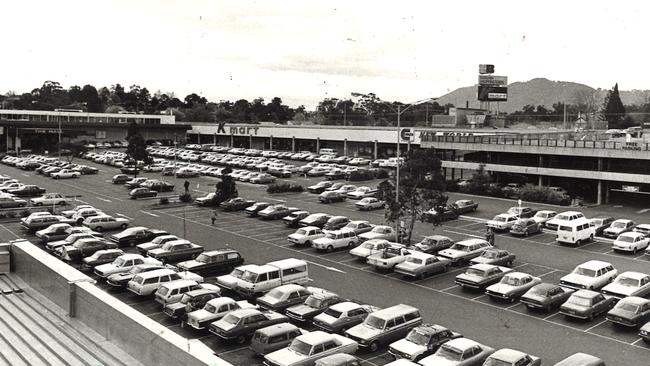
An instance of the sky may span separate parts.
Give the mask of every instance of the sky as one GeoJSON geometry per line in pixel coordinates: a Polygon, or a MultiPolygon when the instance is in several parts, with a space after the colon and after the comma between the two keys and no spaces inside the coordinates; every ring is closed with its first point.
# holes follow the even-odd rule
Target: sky
{"type": "Polygon", "coordinates": [[[0,92],[29,92],[47,80],[58,81],[63,87],[90,84],[100,87],[119,83],[127,87],[135,84],[154,92],[173,93],[181,99],[194,92],[212,101],[263,98],[268,101],[277,96],[292,107],[303,105],[312,110],[323,98],[350,98],[353,92],[374,93],[384,100],[410,102],[443,95],[458,88],[477,84],[478,64],[495,64],[495,74],[507,76],[509,83],[543,77],[553,80],[578,82],[597,88],[610,89],[617,81],[621,90],[650,89],[647,48],[649,1],[461,1],[314,1],[130,0],[79,1],[73,0],[22,0],[3,3],[0,23],[2,55],[0,65],[0,92]]]}

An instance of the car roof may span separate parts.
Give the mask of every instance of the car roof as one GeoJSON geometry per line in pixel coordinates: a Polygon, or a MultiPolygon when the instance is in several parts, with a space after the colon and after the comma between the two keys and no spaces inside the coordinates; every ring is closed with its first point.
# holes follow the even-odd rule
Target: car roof
{"type": "Polygon", "coordinates": [[[584,353],[579,352],[574,354],[559,362],[554,366],[592,366],[603,365],[602,360],[597,357],[584,353]]]}
{"type": "Polygon", "coordinates": [[[429,235],[431,236],[426,236],[423,238],[428,239],[438,240],[447,239],[452,240],[449,237],[441,235],[429,235]]]}
{"type": "Polygon", "coordinates": [[[233,249],[229,249],[221,248],[223,249],[218,249],[209,251],[205,251],[201,254],[208,255],[215,255],[229,253],[237,253],[239,252],[233,249]]]}
{"type": "Polygon", "coordinates": [[[245,309],[239,309],[232,312],[231,314],[234,314],[241,318],[242,317],[246,317],[252,315],[254,315],[260,313],[260,310],[251,308],[247,308],[245,309]]]}
{"type": "Polygon", "coordinates": [[[626,232],[619,235],[619,237],[622,236],[639,237],[639,236],[644,237],[646,236],[643,233],[631,231],[630,232],[626,232]]]}
{"type": "Polygon", "coordinates": [[[600,293],[595,291],[582,289],[575,292],[574,292],[572,296],[574,296],[591,299],[599,295],[600,295],[600,293]]]}
{"type": "Polygon", "coordinates": [[[559,215],[571,215],[582,214],[581,212],[575,211],[565,211],[558,214],[559,215]]]}
{"type": "Polygon", "coordinates": [[[519,278],[519,279],[528,277],[532,277],[532,275],[522,272],[511,272],[505,275],[512,278],[519,278]]]}
{"type": "Polygon", "coordinates": [[[479,343],[473,340],[461,337],[461,338],[452,339],[445,343],[448,345],[448,346],[463,350],[470,348],[476,345],[479,345],[479,343]]]}
{"type": "Polygon", "coordinates": [[[299,336],[300,340],[301,341],[308,344],[313,345],[321,342],[324,340],[331,339],[334,337],[331,334],[323,331],[318,330],[316,331],[309,332],[307,333],[299,336]]]}
{"type": "Polygon", "coordinates": [[[492,358],[507,362],[509,364],[513,364],[518,361],[522,358],[526,356],[527,354],[523,352],[507,348],[502,349],[498,350],[489,357],[492,358]]]}
{"type": "Polygon", "coordinates": [[[627,271],[622,273],[617,277],[621,277],[623,276],[628,278],[637,279],[641,279],[647,277],[648,275],[644,273],[632,271],[627,271]]]}
{"type": "Polygon", "coordinates": [[[388,320],[393,318],[396,315],[408,313],[415,311],[418,311],[418,309],[412,306],[404,304],[400,304],[379,310],[373,313],[374,317],[384,320],[388,320]]]}
{"type": "Polygon", "coordinates": [[[468,245],[472,245],[486,242],[485,240],[476,238],[469,238],[471,239],[467,239],[457,242],[455,243],[457,244],[468,245]]]}
{"type": "Polygon", "coordinates": [[[545,283],[540,283],[534,286],[535,289],[548,290],[558,287],[560,286],[550,283],[543,282],[545,283]]]}
{"type": "Polygon", "coordinates": [[[613,222],[623,222],[625,223],[632,222],[632,220],[626,219],[618,219],[613,222]]]}
{"type": "Polygon", "coordinates": [[[611,264],[607,262],[596,260],[590,260],[579,265],[579,267],[596,270],[600,269],[604,267],[611,266],[611,264]]]}
{"type": "Polygon", "coordinates": [[[639,224],[635,226],[637,227],[635,228],[639,228],[650,229],[650,224],[639,224]]]}
{"type": "Polygon", "coordinates": [[[125,260],[129,260],[139,258],[143,258],[143,256],[139,254],[131,253],[126,253],[122,255],[119,257],[125,260]]]}
{"type": "Polygon", "coordinates": [[[430,254],[419,251],[414,250],[410,250],[409,253],[410,253],[408,256],[425,260],[431,257],[435,257],[435,255],[430,254]]]}
{"type": "Polygon", "coordinates": [[[469,267],[469,268],[476,269],[484,271],[497,267],[497,266],[489,264],[481,263],[477,264],[475,264],[469,267]]]}
{"type": "Polygon", "coordinates": [[[286,284],[277,287],[273,290],[283,290],[287,292],[300,290],[304,290],[305,289],[303,286],[295,284],[286,284]]]}
{"type": "Polygon", "coordinates": [[[619,301],[620,304],[622,302],[637,305],[642,305],[648,303],[650,303],[650,299],[648,299],[636,296],[628,296],[619,301]]]}
{"type": "Polygon", "coordinates": [[[274,336],[278,334],[283,334],[289,331],[300,329],[298,327],[293,324],[286,322],[284,323],[276,324],[262,328],[256,331],[269,336],[274,336]]]}
{"type": "Polygon", "coordinates": [[[358,304],[353,302],[348,301],[344,301],[333,305],[330,308],[330,309],[343,312],[347,312],[347,311],[359,308],[362,306],[358,304]]]}

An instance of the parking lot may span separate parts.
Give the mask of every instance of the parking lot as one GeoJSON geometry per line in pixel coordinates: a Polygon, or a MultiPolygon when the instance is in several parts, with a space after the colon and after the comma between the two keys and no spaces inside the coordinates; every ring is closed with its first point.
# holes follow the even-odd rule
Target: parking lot
{"type": "MultiPolygon", "coordinates": [[[[310,263],[310,275],[314,286],[329,289],[344,297],[383,307],[402,302],[418,307],[428,322],[444,325],[468,337],[496,348],[509,347],[540,356],[550,364],[578,351],[595,354],[613,365],[641,365],[648,356],[648,347],[638,336],[636,331],[614,326],[601,316],[590,322],[568,320],[556,311],[545,313],[528,311],[523,304],[494,302],[480,292],[467,291],[454,284],[454,279],[464,268],[455,268],[445,273],[420,280],[405,280],[399,274],[377,272],[372,267],[353,258],[345,250],[322,254],[311,248],[297,248],[287,243],[286,236],[296,230],[287,228],[279,221],[266,221],[246,216],[243,212],[219,212],[215,226],[211,222],[212,209],[191,206],[154,209],[148,206],[158,200],[134,201],[127,199],[127,188],[109,183],[111,176],[119,172],[113,167],[84,162],[100,169],[99,174],[63,181],[54,181],[39,175],[2,165],[0,171],[20,180],[41,186],[49,192],[58,192],[68,195],[81,195],[76,202],[90,204],[111,214],[132,219],[132,224],[165,230],[204,246],[206,250],[229,246],[239,250],[247,263],[263,263],[289,257],[304,259],[310,263]]],[[[545,282],[556,283],[577,265],[591,259],[598,259],[612,263],[619,272],[631,270],[648,273],[649,255],[616,253],[611,250],[611,240],[599,238],[594,242],[577,247],[559,246],[553,233],[545,232],[525,238],[516,238],[506,234],[497,234],[496,245],[515,253],[518,257],[513,266],[516,270],[539,277],[545,282]]],[[[214,349],[217,354],[234,364],[261,364],[245,346],[221,342],[209,332],[198,334],[168,319],[158,303],[148,298],[140,298],[128,293],[113,293],[116,297],[150,317],[189,338],[198,338],[214,349]]],[[[268,195],[260,185],[237,183],[240,196],[260,201],[281,202],[313,212],[323,212],[367,220],[375,224],[384,223],[383,211],[359,212],[350,201],[325,205],[318,203],[315,194],[299,193],[268,195]]],[[[446,223],[435,229],[435,233],[448,236],[455,240],[484,236],[486,220],[516,204],[511,201],[473,198],[481,204],[477,212],[446,223]]],[[[212,191],[216,177],[190,178],[192,192],[197,195],[212,191]]],[[[34,238],[22,231],[17,223],[2,224],[0,239],[9,240],[18,237],[34,238]]],[[[376,353],[361,353],[360,357],[369,365],[382,365],[393,360],[383,349],[376,353]]],[[[414,232],[414,240],[434,232],[429,224],[417,223],[414,232]]],[[[295,177],[288,180],[306,186],[322,179],[295,177]]],[[[176,184],[176,192],[181,191],[184,179],[163,178],[176,184]]],[[[583,210],[588,217],[598,214],[597,209],[583,210]]],[[[157,173],[145,173],[144,176],[161,178],[157,173]]],[[[375,181],[362,185],[377,185],[375,181]]],[[[98,282],[99,287],[106,288],[105,284],[98,282]]]]}

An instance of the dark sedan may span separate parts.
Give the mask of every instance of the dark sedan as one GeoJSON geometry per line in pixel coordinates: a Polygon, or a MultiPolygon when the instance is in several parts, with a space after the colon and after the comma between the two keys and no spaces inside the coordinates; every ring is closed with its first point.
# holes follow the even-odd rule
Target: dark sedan
{"type": "Polygon", "coordinates": [[[610,322],[627,327],[638,327],[645,324],[650,318],[650,300],[643,298],[634,296],[630,296],[621,300],[607,313],[606,318],[610,322]]]}
{"type": "Polygon", "coordinates": [[[193,272],[202,275],[216,273],[229,272],[234,268],[243,264],[244,260],[238,251],[230,249],[218,249],[201,253],[199,256],[192,260],[178,263],[177,266],[180,270],[193,272]]]}
{"type": "Polygon", "coordinates": [[[452,239],[448,237],[439,235],[432,235],[424,238],[418,243],[413,246],[415,250],[430,254],[437,254],[439,251],[450,248],[454,243],[452,239]]]}
{"type": "Polygon", "coordinates": [[[528,236],[534,233],[541,233],[542,229],[541,224],[530,218],[525,219],[520,219],[516,221],[513,225],[510,230],[510,234],[515,235],[519,235],[528,236]]]}
{"type": "Polygon", "coordinates": [[[130,191],[129,194],[130,199],[148,198],[155,197],[157,196],[158,192],[155,191],[148,188],[147,188],[139,187],[141,188],[136,188],[130,191]]]}
{"type": "Polygon", "coordinates": [[[46,192],[46,190],[35,185],[26,185],[20,188],[10,190],[7,192],[15,196],[22,197],[38,197],[42,195],[46,192]]]}
{"type": "Polygon", "coordinates": [[[113,176],[111,181],[112,181],[113,184],[124,184],[132,179],[131,178],[131,177],[124,174],[120,174],[113,176]]]}
{"type": "Polygon", "coordinates": [[[506,250],[502,249],[496,249],[492,248],[485,251],[479,256],[470,260],[470,264],[479,264],[477,263],[496,265],[505,266],[509,266],[511,267],[516,257],[515,254],[511,253],[506,250]]]}
{"type": "Polygon", "coordinates": [[[458,214],[463,214],[476,211],[479,205],[479,204],[475,202],[472,200],[457,200],[451,205],[455,210],[458,214]]]}
{"type": "Polygon", "coordinates": [[[298,226],[300,221],[305,218],[309,216],[311,214],[307,211],[301,211],[296,211],[291,213],[283,218],[282,221],[289,227],[293,227],[298,226]]]}
{"type": "Polygon", "coordinates": [[[423,214],[425,221],[430,222],[437,222],[446,221],[450,220],[457,219],[459,215],[452,206],[448,206],[443,208],[437,208],[431,209],[423,214]]]}
{"type": "Polygon", "coordinates": [[[271,203],[265,202],[257,202],[252,205],[246,208],[245,211],[246,214],[252,217],[258,216],[258,213],[271,205],[271,203]]]}
{"type": "Polygon", "coordinates": [[[603,295],[601,293],[589,290],[578,290],[570,296],[568,300],[560,306],[560,313],[566,316],[581,319],[592,320],[599,315],[607,313],[614,305],[617,299],[613,297],[607,298],[603,295]]]}
{"type": "Polygon", "coordinates": [[[236,197],[223,202],[219,206],[225,211],[236,211],[243,210],[248,207],[253,205],[256,201],[244,199],[240,197],[236,197]]]}
{"type": "Polygon", "coordinates": [[[574,291],[570,289],[564,288],[558,285],[547,283],[541,283],[528,290],[519,300],[529,309],[538,309],[547,312],[554,308],[558,307],[566,301],[574,291]]]}

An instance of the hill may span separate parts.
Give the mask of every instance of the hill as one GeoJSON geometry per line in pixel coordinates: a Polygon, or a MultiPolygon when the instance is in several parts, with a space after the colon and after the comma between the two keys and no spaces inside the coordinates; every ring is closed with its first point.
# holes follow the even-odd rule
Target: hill
{"type": "MultiPolygon", "coordinates": [[[[598,110],[602,105],[608,90],[598,89],[582,84],[564,81],[553,81],[543,78],[537,78],[524,82],[516,82],[509,85],[509,101],[499,103],[499,110],[503,112],[513,112],[528,104],[533,105],[543,105],[550,109],[555,102],[565,102],[571,104],[577,104],[582,103],[595,106],[598,110]]],[[[477,85],[457,89],[439,98],[438,103],[443,104],[450,103],[463,108],[468,100],[470,108],[479,108],[479,103],[476,99],[477,85]]],[[[621,100],[626,105],[646,103],[650,96],[650,91],[644,90],[634,90],[628,91],[620,90],[621,100]]]]}

